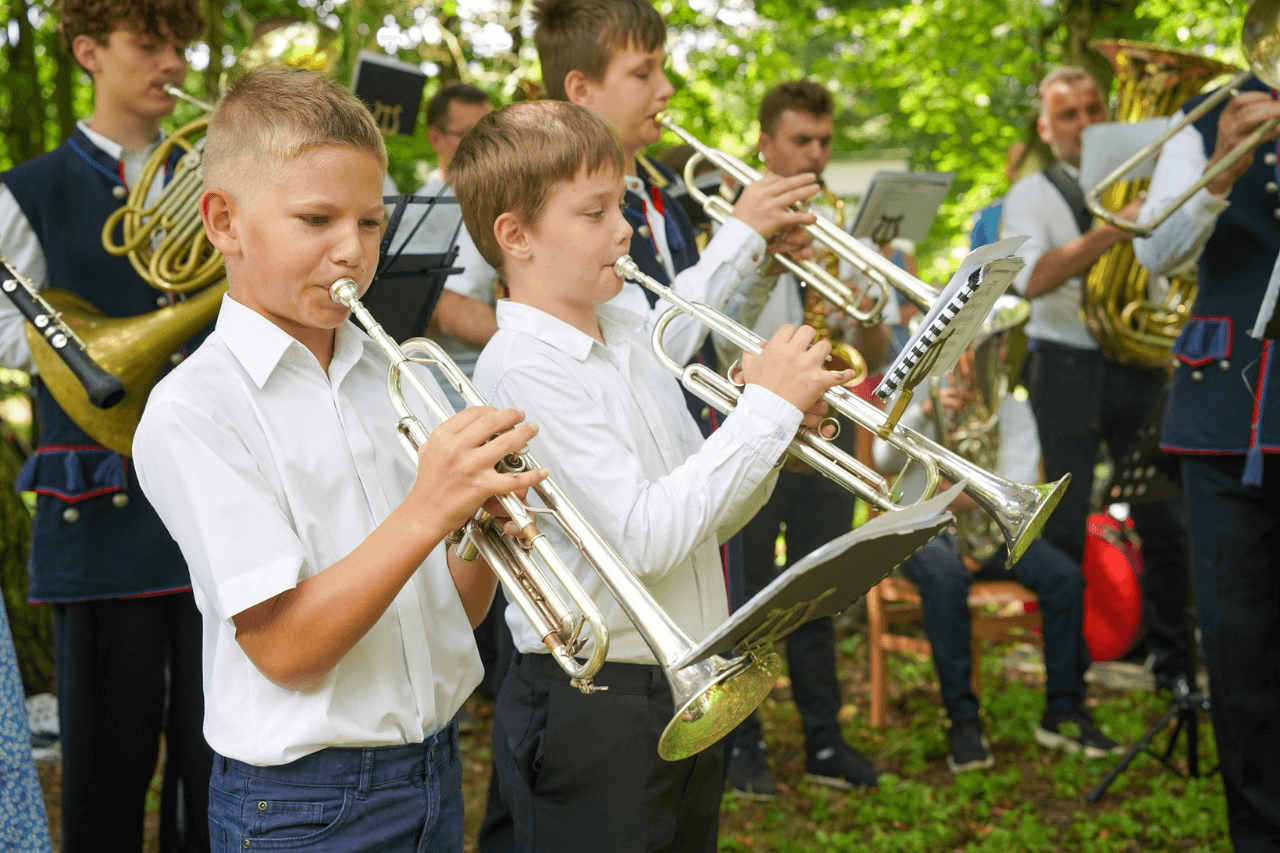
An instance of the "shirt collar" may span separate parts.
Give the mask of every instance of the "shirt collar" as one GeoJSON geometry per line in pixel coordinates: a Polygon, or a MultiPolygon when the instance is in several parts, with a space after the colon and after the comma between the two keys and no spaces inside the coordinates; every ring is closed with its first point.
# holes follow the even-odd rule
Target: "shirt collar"
{"type": "Polygon", "coordinates": [[[123,145],[91,129],[85,120],[77,120],[77,126],[90,140],[96,146],[101,150],[118,161],[124,160],[127,153],[131,157],[139,157],[147,159],[164,138],[164,134],[160,133],[154,141],[142,152],[127,151],[123,145]]]}
{"type": "MultiPolygon", "coordinates": [[[[505,298],[496,304],[496,312],[498,328],[529,335],[551,346],[580,361],[585,360],[589,355],[593,345],[600,343],[590,336],[560,319],[537,308],[505,298]]],[[[621,336],[642,329],[644,318],[631,311],[619,306],[605,304],[597,307],[597,314],[606,343],[611,344],[621,336]]]]}
{"type": "MultiPolygon", "coordinates": [[[[315,358],[302,344],[261,314],[225,295],[222,302],[216,326],[218,334],[258,387],[262,388],[276,367],[283,362],[315,362],[315,358]]],[[[334,353],[330,368],[330,375],[335,384],[359,359],[368,336],[349,321],[336,329],[334,353]]]]}

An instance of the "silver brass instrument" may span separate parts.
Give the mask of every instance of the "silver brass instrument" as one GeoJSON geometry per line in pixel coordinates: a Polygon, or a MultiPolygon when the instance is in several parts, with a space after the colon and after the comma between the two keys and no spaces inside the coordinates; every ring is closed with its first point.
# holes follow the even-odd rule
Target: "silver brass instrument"
{"type": "Polygon", "coordinates": [[[1242,31],[1242,50],[1250,66],[1250,71],[1242,72],[1154,139],[1113,171],[1085,196],[1086,205],[1098,219],[1140,237],[1147,237],[1176,210],[1240,159],[1254,150],[1280,123],[1280,119],[1274,119],[1261,125],[1245,140],[1205,172],[1200,179],[1153,216],[1140,222],[1125,219],[1104,208],[1101,203],[1102,194],[1132,169],[1155,152],[1177,133],[1235,94],[1237,89],[1254,74],[1271,88],[1280,87],[1280,0],[1254,0],[1245,14],[1242,31]]]}
{"type": "MultiPolygon", "coordinates": [[[[884,412],[840,386],[829,390],[824,397],[830,409],[880,436],[923,467],[927,483],[920,500],[935,494],[943,476],[953,482],[968,481],[965,490],[996,522],[1008,547],[1010,566],[1025,552],[1062,496],[1070,479],[1069,475],[1054,483],[1030,487],[1005,480],[900,424],[889,425],[884,412]]],[[[746,352],[760,354],[764,339],[749,329],[705,305],[683,299],[667,287],[642,273],[630,257],[624,254],[613,266],[619,276],[634,280],[674,305],[658,320],[653,333],[653,345],[658,358],[692,393],[724,413],[733,410],[742,391],[739,386],[702,364],[680,365],[663,350],[662,339],[667,325],[682,312],[694,316],[713,331],[746,352]]],[[[904,508],[896,502],[892,486],[879,474],[843,451],[816,431],[802,427],[792,441],[788,451],[879,510],[890,511],[904,508]]]]}
{"type": "MultiPolygon", "coordinates": [[[[482,509],[468,522],[466,536],[456,548],[461,559],[472,559],[480,552],[500,579],[509,597],[523,612],[577,688],[588,694],[597,688],[590,682],[605,660],[609,634],[600,612],[533,523],[534,514],[543,514],[555,520],[583,554],[648,644],[670,684],[677,711],[659,741],[660,757],[676,761],[699,752],[722,738],[753,710],[771,690],[782,667],[775,652],[749,654],[729,660],[717,656],[679,669],[673,664],[696,645],[658,605],[647,590],[550,477],[532,488],[546,508],[531,507],[512,495],[498,498],[529,543],[527,547],[503,532],[482,509]],[[583,623],[589,623],[596,643],[589,660],[583,665],[574,656],[587,642],[581,635],[583,623]],[[535,553],[583,616],[573,616],[531,553],[535,553]]],[[[356,281],[344,277],[330,287],[331,298],[349,308],[389,359],[388,393],[399,417],[397,428],[402,446],[417,463],[417,447],[427,440],[428,430],[407,405],[401,386],[407,380],[441,422],[451,415],[407,364],[434,365],[469,405],[488,405],[478,390],[435,342],[419,337],[397,345],[359,301],[356,281]]],[[[510,455],[497,467],[511,473],[537,469],[539,465],[527,452],[510,455]]]]}
{"type": "MultiPolygon", "coordinates": [[[[1026,339],[1023,330],[1030,316],[1030,302],[1007,293],[1001,296],[976,337],[951,374],[951,386],[966,393],[968,400],[958,412],[947,411],[941,403],[941,382],[936,378],[931,380],[933,415],[939,443],[986,471],[999,470],[1000,436],[1000,413],[1012,378],[1017,376],[1026,350],[1026,339]]],[[[969,567],[975,570],[997,553],[1002,538],[992,516],[978,509],[954,510],[961,555],[974,563],[969,567]]]]}
{"type": "MultiPolygon", "coordinates": [[[[782,265],[814,289],[826,300],[866,326],[877,324],[889,297],[889,288],[894,288],[927,313],[938,294],[934,288],[898,267],[876,250],[865,245],[834,224],[819,216],[813,224],[804,227],[818,245],[825,247],[840,259],[847,262],[869,279],[876,289],[874,305],[867,309],[860,308],[862,296],[818,263],[811,260],[799,264],[781,253],[775,257],[782,265]]],[[[668,118],[664,116],[660,122],[697,151],[686,163],[684,178],[690,197],[700,204],[711,219],[723,224],[732,214],[732,206],[721,196],[709,196],[697,187],[694,177],[698,165],[705,160],[744,187],[762,178],[761,173],[739,159],[704,144],[668,118]]]]}

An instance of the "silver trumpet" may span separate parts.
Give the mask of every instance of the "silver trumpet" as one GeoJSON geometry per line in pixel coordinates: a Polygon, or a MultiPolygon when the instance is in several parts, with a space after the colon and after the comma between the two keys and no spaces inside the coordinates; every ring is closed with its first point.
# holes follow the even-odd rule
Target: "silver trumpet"
{"type": "MultiPolygon", "coordinates": [[[[1029,486],[1002,479],[899,423],[891,427],[884,412],[839,385],[823,395],[830,409],[880,436],[923,467],[927,481],[921,500],[935,493],[943,477],[953,482],[966,481],[965,491],[996,522],[1008,547],[1008,565],[1013,565],[1035,539],[1065,491],[1070,475],[1052,484],[1029,486]]],[[[742,387],[704,365],[695,363],[684,366],[672,359],[661,344],[667,325],[682,312],[691,315],[746,353],[761,353],[765,339],[709,306],[684,300],[671,289],[641,272],[628,254],[615,261],[614,269],[620,277],[633,280],[673,305],[658,320],[653,333],[653,349],[666,368],[681,379],[688,391],[723,412],[730,412],[736,406],[742,387]]],[[[845,452],[815,430],[802,427],[792,441],[788,451],[882,512],[904,508],[897,503],[892,485],[878,473],[845,452]]]]}
{"type": "MultiPolygon", "coordinates": [[[[481,510],[470,521],[457,551],[459,558],[471,560],[481,553],[502,583],[509,598],[520,608],[576,687],[586,693],[606,689],[591,682],[606,658],[609,633],[599,610],[532,521],[539,514],[553,518],[589,562],[649,646],[671,686],[676,712],[659,741],[659,755],[666,760],[680,760],[709,747],[729,732],[769,694],[782,667],[773,651],[748,654],[730,660],[717,656],[678,669],[674,664],[697,645],[669,616],[550,477],[533,488],[545,507],[531,506],[510,495],[498,498],[529,544],[504,533],[493,517],[481,510]],[[587,642],[581,635],[584,623],[589,625],[595,641],[590,659],[583,665],[574,656],[587,642]],[[554,586],[566,590],[580,616],[572,615],[554,586]],[[530,558],[535,553],[547,571],[530,558]]],[[[397,345],[360,302],[357,283],[344,277],[330,287],[331,298],[350,309],[389,359],[388,393],[399,418],[397,429],[402,447],[417,462],[417,448],[428,439],[428,430],[407,405],[401,385],[407,380],[441,422],[451,415],[407,364],[433,365],[470,406],[489,405],[473,384],[435,342],[418,337],[397,345]]],[[[513,474],[541,467],[528,452],[508,455],[497,468],[513,474]]]]}
{"type": "MultiPolygon", "coordinates": [[[[927,313],[938,294],[937,290],[899,267],[834,224],[819,216],[813,224],[804,227],[814,238],[816,244],[824,247],[867,277],[875,288],[874,304],[865,310],[860,307],[862,296],[818,263],[811,260],[799,263],[780,253],[775,257],[783,266],[812,287],[827,301],[864,325],[876,325],[889,298],[889,288],[894,288],[927,313]]],[[[721,196],[709,196],[696,186],[694,173],[699,162],[708,162],[744,187],[762,178],[761,173],[737,158],[701,142],[664,115],[660,120],[664,127],[675,133],[697,152],[685,163],[684,180],[689,194],[713,220],[721,224],[732,215],[732,206],[721,196]]]]}

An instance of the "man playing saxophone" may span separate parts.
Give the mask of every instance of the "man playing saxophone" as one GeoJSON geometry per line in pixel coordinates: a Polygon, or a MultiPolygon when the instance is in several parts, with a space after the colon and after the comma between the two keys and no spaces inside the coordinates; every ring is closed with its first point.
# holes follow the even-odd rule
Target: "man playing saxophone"
{"type": "MultiPolygon", "coordinates": [[[[807,622],[785,639],[793,696],[799,710],[805,737],[807,779],[845,789],[875,784],[878,774],[863,754],[845,742],[837,716],[842,703],[835,661],[835,630],[830,617],[807,622]]],[[[850,492],[800,462],[785,466],[771,498],[743,531],[747,597],[755,595],[776,577],[775,546],[781,524],[786,524],[786,564],[791,565],[821,545],[852,529],[854,498],[850,492]]],[[[804,79],[780,83],[767,92],[760,107],[759,151],[770,173],[786,178],[807,172],[820,177],[830,158],[833,133],[833,98],[820,83],[804,79]]],[[[731,300],[725,312],[767,338],[785,324],[809,323],[840,344],[849,324],[793,275],[785,272],[768,291],[766,282],[745,289],[731,300]]],[[[754,714],[737,729],[728,764],[729,785],[735,794],[766,799],[776,791],[758,718],[754,714]]],[[[867,364],[878,367],[889,339],[884,324],[866,328],[852,323],[853,344],[867,364]]]]}

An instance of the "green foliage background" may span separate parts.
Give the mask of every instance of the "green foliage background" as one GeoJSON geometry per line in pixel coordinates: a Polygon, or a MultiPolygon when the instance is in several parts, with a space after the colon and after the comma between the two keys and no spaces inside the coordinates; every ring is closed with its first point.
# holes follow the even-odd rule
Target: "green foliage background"
{"type": "MultiPolygon", "coordinates": [[[[1106,62],[1083,47],[1091,37],[1123,37],[1196,50],[1237,62],[1242,0],[766,0],[658,0],[671,28],[669,71],[678,91],[670,108],[679,121],[702,138],[739,155],[748,155],[756,133],[755,108],[763,92],[776,81],[805,74],[827,82],[837,98],[838,152],[892,151],[904,153],[913,168],[956,172],[953,190],[929,239],[919,247],[924,278],[945,277],[963,254],[972,214],[1004,192],[1003,151],[1013,140],[1032,137],[1034,84],[1049,67],[1067,61],[1084,64],[1105,77],[1106,62]]],[[[451,0],[423,3],[410,0],[201,0],[211,26],[205,43],[197,45],[188,89],[205,96],[216,91],[222,62],[201,63],[200,55],[230,62],[248,43],[256,22],[277,15],[301,15],[340,33],[343,53],[337,74],[347,81],[360,49],[382,51],[422,66],[437,80],[465,78],[493,92],[496,102],[528,97],[539,76],[526,9],[518,0],[451,0]]],[[[54,146],[70,129],[70,117],[91,112],[91,94],[84,74],[70,63],[55,34],[51,0],[0,0],[7,25],[0,40],[0,169],[54,146]]],[[[432,160],[419,122],[416,137],[392,139],[393,177],[403,190],[416,189],[432,160]]],[[[190,119],[196,111],[183,105],[175,120],[190,119]]]]}

